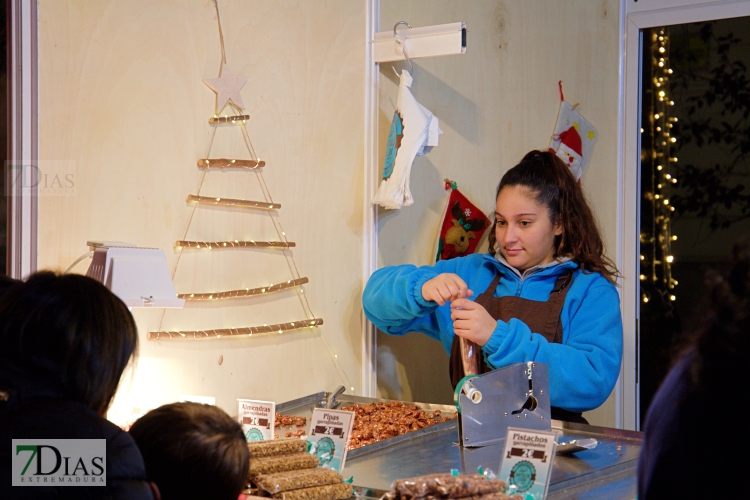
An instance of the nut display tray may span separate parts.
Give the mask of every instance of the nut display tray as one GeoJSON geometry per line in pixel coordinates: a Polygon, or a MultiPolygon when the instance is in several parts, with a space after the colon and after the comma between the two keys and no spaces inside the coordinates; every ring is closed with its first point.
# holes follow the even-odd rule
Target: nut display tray
{"type": "MultiPolygon", "coordinates": [[[[451,429],[455,433],[457,422],[454,418],[447,421],[439,423],[380,441],[350,450],[347,454],[347,461],[356,458],[368,453],[399,443],[417,439],[426,435],[451,429]]],[[[320,392],[276,405],[276,413],[283,415],[306,416],[308,423],[314,408],[326,408],[331,401],[332,392],[320,392]]],[[[406,405],[413,405],[427,412],[438,410],[446,416],[452,416],[456,411],[455,405],[451,405],[410,402],[364,397],[344,394],[340,394],[333,400],[332,409],[338,409],[351,405],[364,405],[374,403],[400,403],[406,405]]]]}

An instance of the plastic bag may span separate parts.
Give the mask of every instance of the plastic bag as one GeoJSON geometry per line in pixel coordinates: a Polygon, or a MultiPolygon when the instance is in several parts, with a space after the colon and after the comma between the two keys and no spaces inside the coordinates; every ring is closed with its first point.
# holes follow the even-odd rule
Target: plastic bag
{"type": "Polygon", "coordinates": [[[314,455],[305,452],[256,458],[250,458],[249,472],[251,476],[287,471],[311,468],[317,467],[319,463],[318,458],[314,455]]]}
{"type": "Polygon", "coordinates": [[[256,477],[254,481],[257,486],[270,494],[274,494],[290,490],[342,483],[343,479],[341,475],[333,469],[325,468],[312,468],[310,469],[295,470],[277,473],[260,475],[256,477]]]}
{"type": "Polygon", "coordinates": [[[481,348],[475,343],[463,337],[459,338],[460,343],[462,362],[464,373],[465,376],[479,374],[479,357],[481,354],[481,348]]]}
{"type": "Polygon", "coordinates": [[[477,474],[455,476],[449,473],[441,473],[411,478],[399,479],[393,482],[392,489],[395,496],[388,497],[390,500],[401,499],[419,499],[428,497],[443,498],[462,498],[483,495],[491,493],[504,492],[506,488],[506,482],[499,479],[486,479],[483,475],[477,474]]]}
{"type": "Polygon", "coordinates": [[[274,494],[273,498],[285,500],[345,500],[352,496],[353,492],[352,486],[346,482],[337,484],[292,490],[274,494]]]}
{"type": "Polygon", "coordinates": [[[248,442],[248,448],[250,452],[250,457],[261,457],[285,454],[295,453],[307,451],[307,445],[306,441],[296,438],[283,439],[256,441],[248,442]]]}

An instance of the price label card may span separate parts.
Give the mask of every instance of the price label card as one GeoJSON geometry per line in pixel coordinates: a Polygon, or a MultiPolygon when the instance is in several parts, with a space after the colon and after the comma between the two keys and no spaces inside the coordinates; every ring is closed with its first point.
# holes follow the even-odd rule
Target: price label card
{"type": "Polygon", "coordinates": [[[273,402],[243,399],[238,399],[238,420],[248,441],[268,440],[273,439],[275,418],[275,403],[273,402]]]}
{"type": "Polygon", "coordinates": [[[320,461],[319,466],[333,469],[340,473],[343,470],[346,456],[346,446],[350,436],[354,419],[355,412],[315,408],[313,411],[310,423],[310,429],[308,433],[308,441],[312,444],[310,452],[316,455],[320,461]]]}
{"type": "Polygon", "coordinates": [[[526,498],[532,498],[538,500],[544,499],[549,485],[551,466],[556,444],[556,433],[552,432],[512,428],[508,428],[503,456],[498,477],[506,481],[508,486],[507,495],[519,494],[526,498]]]}

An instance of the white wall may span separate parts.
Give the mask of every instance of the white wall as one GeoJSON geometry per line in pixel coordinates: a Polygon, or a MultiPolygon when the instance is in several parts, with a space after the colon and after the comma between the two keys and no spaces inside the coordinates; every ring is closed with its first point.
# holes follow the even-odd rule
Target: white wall
{"type": "MultiPolygon", "coordinates": [[[[562,80],[566,101],[580,104],[579,111],[598,129],[599,137],[582,184],[597,217],[611,258],[616,257],[617,213],[617,168],[619,1],[611,0],[583,2],[571,0],[553,2],[542,0],[520,1],[381,0],[380,31],[390,30],[401,19],[416,27],[462,21],[467,23],[467,54],[414,60],[414,82],[412,89],[416,98],[439,118],[443,132],[439,145],[429,155],[417,158],[412,169],[411,184],[415,205],[396,211],[381,211],[379,219],[379,266],[409,262],[418,265],[434,263],[434,246],[448,194],[443,188],[443,177],[452,178],[467,197],[489,214],[494,210],[494,191],[503,173],[530,150],[547,148],[559,110],[558,80],[562,80]]],[[[381,395],[430,402],[452,402],[446,355],[439,343],[417,334],[393,338],[379,333],[379,387],[381,395]]],[[[397,82],[389,63],[381,66],[380,113],[381,160],[397,93],[397,82]]],[[[586,415],[592,424],[615,426],[614,395],[603,407],[586,415]]],[[[486,242],[477,251],[486,250],[486,242]]]]}
{"type": "MultiPolygon", "coordinates": [[[[134,407],[150,407],[190,394],[217,396],[217,404],[233,414],[236,397],[282,401],[345,384],[361,394],[360,302],[363,246],[365,2],[338,0],[328,2],[229,0],[220,2],[228,62],[235,73],[251,77],[242,92],[250,118],[248,129],[258,153],[268,164],[263,174],[274,200],[282,204],[280,215],[286,234],[298,244],[292,253],[300,274],[311,279],[304,288],[314,313],[326,321],[321,329],[270,337],[236,340],[148,342],[144,333],[157,329],[231,327],[300,319],[304,313],[299,297],[290,291],[266,298],[165,311],[133,310],[142,338],[139,363],[120,393],[111,415],[125,420],[134,407]]],[[[114,239],[165,249],[171,267],[175,262],[174,241],[183,237],[191,211],[185,195],[195,193],[201,174],[194,162],[206,152],[214,95],[200,80],[217,77],[220,53],[213,3],[207,0],[67,2],[40,0],[40,159],[75,161],[75,196],[40,198],[39,267],[64,269],[85,250],[87,239],[114,239]]],[[[468,24],[468,52],[464,55],[415,61],[414,94],[441,120],[440,146],[416,162],[411,174],[415,206],[379,215],[380,265],[430,262],[447,193],[441,188],[444,176],[457,181],[461,190],[481,207],[490,210],[499,177],[529,149],[547,147],[559,107],[557,81],[562,79],[566,97],[599,129],[599,139],[583,184],[601,224],[607,245],[614,255],[617,200],[618,1],[514,1],[382,0],[380,30],[390,30],[398,19],[419,26],[464,21],[468,24]]],[[[289,279],[289,265],[276,251],[184,252],[174,279],[179,292],[251,287],[289,279]]],[[[401,390],[388,396],[431,402],[451,400],[445,357],[438,345],[413,334],[402,339],[379,338],[381,355],[387,346],[395,356],[401,390]]],[[[266,214],[198,208],[188,231],[188,239],[271,238],[276,234],[266,214]]],[[[207,176],[201,194],[257,199],[260,195],[256,174],[218,173],[207,176]]],[[[379,133],[382,156],[396,94],[395,78],[389,64],[381,68],[379,133]]],[[[220,128],[211,156],[244,156],[240,134],[230,127],[220,128]]],[[[589,417],[593,424],[613,425],[615,408],[611,402],[589,417]]]]}
{"type": "MultiPolygon", "coordinates": [[[[117,422],[129,418],[135,406],[141,410],[178,399],[183,394],[215,396],[219,407],[236,414],[236,397],[283,401],[346,384],[348,391],[360,394],[361,348],[360,306],[362,261],[364,41],[365,13],[362,3],[342,0],[326,2],[219,0],[228,63],[235,74],[250,76],[241,94],[251,118],[247,126],[257,153],[268,163],[262,174],[274,201],[281,204],[280,219],[289,240],[297,243],[291,254],[301,275],[311,280],[304,288],[313,312],[326,322],[321,328],[270,337],[201,341],[146,341],[146,332],[158,329],[196,329],[259,325],[306,318],[300,296],[294,292],[281,292],[272,296],[166,310],[134,310],[141,342],[137,369],[128,376],[109,415],[117,422]]],[[[196,191],[201,175],[195,161],[204,155],[209,143],[208,118],[213,115],[215,95],[201,80],[217,77],[221,56],[214,4],[207,0],[151,0],[86,2],[39,0],[40,159],[75,161],[75,196],[42,196],[39,205],[39,267],[63,270],[85,251],[87,239],[119,240],[164,249],[171,268],[177,257],[173,242],[183,237],[192,209],[184,199],[196,191]]],[[[184,251],[174,278],[178,292],[213,291],[259,286],[291,279],[291,264],[279,250],[184,251]]],[[[278,239],[266,212],[197,208],[186,236],[189,240],[278,239]]],[[[200,194],[263,200],[256,173],[209,173],[200,194]]],[[[224,126],[217,133],[211,156],[248,158],[238,127],[224,126]]],[[[74,270],[85,274],[85,262],[74,270]]]]}

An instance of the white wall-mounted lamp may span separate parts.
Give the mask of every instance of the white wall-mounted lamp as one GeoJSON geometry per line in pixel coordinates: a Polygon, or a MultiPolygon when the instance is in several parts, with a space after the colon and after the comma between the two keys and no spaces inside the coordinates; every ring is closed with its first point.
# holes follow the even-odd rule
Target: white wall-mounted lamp
{"type": "Polygon", "coordinates": [[[85,257],[92,255],[92,261],[87,271],[86,275],[102,283],[116,295],[129,307],[182,308],[185,301],[178,298],[168,268],[165,254],[161,249],[137,247],[131,243],[99,241],[88,241],[89,252],[74,262],[68,271],[85,257]]]}

